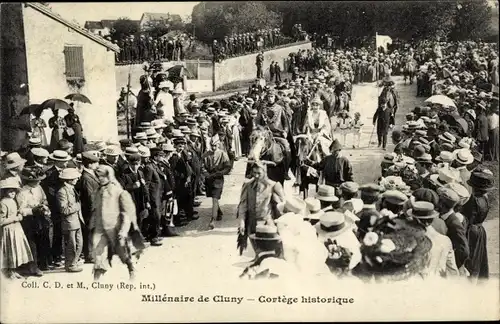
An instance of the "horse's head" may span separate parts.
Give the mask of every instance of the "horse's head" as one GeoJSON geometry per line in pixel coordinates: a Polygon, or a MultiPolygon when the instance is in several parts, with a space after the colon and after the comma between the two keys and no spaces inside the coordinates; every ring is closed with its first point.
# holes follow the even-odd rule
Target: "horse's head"
{"type": "Polygon", "coordinates": [[[250,136],[250,140],[251,148],[248,157],[249,160],[259,160],[262,155],[270,148],[272,139],[272,133],[267,127],[257,126],[253,131],[250,136]]]}

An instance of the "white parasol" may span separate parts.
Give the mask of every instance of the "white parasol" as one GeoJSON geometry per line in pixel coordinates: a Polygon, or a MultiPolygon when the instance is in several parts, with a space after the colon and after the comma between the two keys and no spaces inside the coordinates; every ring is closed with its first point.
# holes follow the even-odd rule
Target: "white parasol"
{"type": "Polygon", "coordinates": [[[426,103],[439,104],[445,107],[452,107],[456,108],[456,106],[453,100],[450,98],[444,95],[434,95],[425,100],[426,103]]]}

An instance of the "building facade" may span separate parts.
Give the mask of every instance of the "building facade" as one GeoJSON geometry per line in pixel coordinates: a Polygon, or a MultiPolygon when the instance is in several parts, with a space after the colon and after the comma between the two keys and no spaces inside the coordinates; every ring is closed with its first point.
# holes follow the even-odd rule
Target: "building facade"
{"type": "MultiPolygon", "coordinates": [[[[2,127],[7,120],[14,118],[28,104],[39,104],[48,99],[53,98],[63,99],[68,94],[77,92],[85,95],[91,100],[92,104],[75,103],[75,109],[81,120],[85,139],[89,141],[117,139],[118,135],[115,89],[116,80],[115,73],[115,53],[120,50],[117,46],[81,27],[66,20],[53,12],[49,8],[38,3],[11,4],[2,4],[2,18],[6,15],[20,18],[15,23],[11,17],[7,38],[2,34],[2,47],[6,49],[2,54],[2,127]],[[23,83],[28,85],[29,92],[20,95],[18,90],[23,83]],[[3,86],[6,81],[9,86],[3,86]]],[[[48,119],[54,115],[49,108],[41,115],[48,125],[48,119]]],[[[51,129],[47,127],[46,132],[47,138],[50,138],[51,129]]],[[[2,28],[5,32],[4,25],[5,19],[2,19],[2,28]]],[[[59,115],[64,115],[67,111],[61,111],[59,115]]],[[[4,145],[6,140],[2,139],[4,145]]]]}

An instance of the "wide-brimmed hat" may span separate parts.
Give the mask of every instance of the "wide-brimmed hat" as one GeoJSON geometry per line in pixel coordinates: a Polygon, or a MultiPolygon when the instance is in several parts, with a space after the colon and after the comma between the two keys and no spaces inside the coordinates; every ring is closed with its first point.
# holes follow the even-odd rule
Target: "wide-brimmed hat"
{"type": "Polygon", "coordinates": [[[71,180],[79,178],[81,175],[81,173],[75,168],[66,168],[62,170],[59,176],[60,179],[65,180],[71,180]]]}
{"type": "Polygon", "coordinates": [[[141,122],[139,126],[136,128],[141,129],[148,129],[152,127],[152,123],[150,122],[141,122]]]}
{"type": "Polygon", "coordinates": [[[489,190],[493,188],[494,184],[495,178],[491,171],[479,170],[471,173],[471,176],[467,183],[469,185],[473,188],[483,190],[489,190]]]}
{"type": "Polygon", "coordinates": [[[470,164],[474,161],[474,157],[470,151],[471,150],[465,149],[460,149],[454,152],[454,159],[461,164],[465,165],[469,165],[470,164]]]}
{"type": "Polygon", "coordinates": [[[281,241],[281,239],[277,231],[277,228],[274,226],[259,224],[257,224],[256,227],[255,233],[249,235],[250,239],[254,240],[271,241],[281,241]]]}
{"type": "Polygon", "coordinates": [[[402,192],[398,190],[386,190],[382,195],[382,196],[385,200],[386,201],[394,205],[402,205],[407,201],[408,197],[402,192]]]}
{"type": "Polygon", "coordinates": [[[321,205],[320,200],[312,197],[309,197],[304,200],[308,211],[308,215],[303,218],[305,218],[315,220],[319,220],[320,218],[324,213],[325,212],[321,209],[321,205]]]}
{"type": "Polygon", "coordinates": [[[441,151],[439,156],[434,159],[437,161],[449,163],[451,163],[455,158],[453,153],[448,151],[441,151]]]}
{"type": "Polygon", "coordinates": [[[41,139],[42,138],[36,137],[30,137],[29,140],[29,146],[40,146],[42,142],[41,139]]]}
{"type": "Polygon", "coordinates": [[[430,181],[436,185],[438,187],[442,187],[449,183],[458,181],[458,174],[457,174],[450,169],[448,168],[440,168],[437,174],[431,174],[429,177],[430,181]]]}
{"type": "Polygon", "coordinates": [[[118,156],[121,152],[121,148],[115,145],[109,145],[104,151],[104,155],[113,156],[118,156]]]}
{"type": "Polygon", "coordinates": [[[40,181],[46,178],[46,174],[42,168],[34,167],[24,167],[20,175],[21,178],[26,181],[40,181]]]}
{"type": "Polygon", "coordinates": [[[5,157],[5,167],[7,170],[11,169],[24,165],[26,162],[26,160],[22,158],[21,157],[18,152],[14,152],[9,154],[5,157]]]}
{"type": "Polygon", "coordinates": [[[41,157],[47,157],[49,156],[49,152],[45,149],[38,147],[34,147],[36,148],[32,148],[30,151],[34,156],[41,157]]]}
{"type": "Polygon", "coordinates": [[[187,117],[189,118],[186,118],[185,123],[189,125],[196,125],[197,123],[196,119],[191,117],[187,117]]]}
{"type": "Polygon", "coordinates": [[[316,194],[316,198],[323,201],[334,202],[338,201],[339,199],[335,194],[335,188],[331,186],[327,185],[320,185],[316,194]]]}
{"type": "Polygon", "coordinates": [[[127,156],[130,156],[136,154],[140,153],[139,152],[138,148],[135,146],[130,146],[125,149],[125,153],[123,153],[127,156]]]}
{"type": "Polygon", "coordinates": [[[65,151],[59,150],[54,150],[49,156],[50,159],[56,161],[60,161],[62,162],[71,160],[71,158],[69,154],[65,151]]]}
{"type": "Polygon", "coordinates": [[[175,147],[170,143],[164,143],[166,144],[162,144],[161,149],[162,147],[162,150],[167,152],[171,152],[175,151],[175,147]]]}
{"type": "Polygon", "coordinates": [[[331,237],[335,237],[352,228],[353,223],[351,219],[345,216],[345,214],[337,211],[326,211],[320,218],[319,222],[315,226],[315,228],[319,238],[324,239],[331,237]]]}
{"type": "Polygon", "coordinates": [[[456,137],[450,133],[448,132],[444,132],[444,133],[439,135],[438,138],[439,139],[443,141],[448,142],[452,144],[454,144],[456,141],[456,137]]]}
{"type": "Polygon", "coordinates": [[[20,185],[18,180],[15,179],[17,178],[12,177],[8,177],[8,178],[1,180],[0,181],[0,189],[20,189],[20,185]]]}
{"type": "Polygon", "coordinates": [[[164,121],[163,119],[159,119],[151,121],[151,127],[153,127],[155,129],[166,128],[167,126],[164,121]]]}
{"type": "Polygon", "coordinates": [[[133,138],[136,140],[147,140],[148,138],[147,134],[145,133],[147,132],[138,132],[133,138]]]}
{"type": "Polygon", "coordinates": [[[176,138],[184,137],[184,135],[180,129],[173,129],[172,131],[172,135],[175,139],[176,138]]]}
{"type": "Polygon", "coordinates": [[[145,132],[148,139],[155,139],[160,137],[160,136],[156,131],[154,128],[150,128],[145,131],[147,132],[145,132]]]}
{"type": "Polygon", "coordinates": [[[146,158],[151,156],[150,149],[148,147],[144,146],[139,146],[138,148],[138,152],[140,156],[146,158]]]}
{"type": "Polygon", "coordinates": [[[284,212],[292,212],[296,214],[303,215],[304,215],[307,210],[307,206],[305,202],[302,200],[298,198],[292,197],[290,197],[285,200],[284,208],[284,212]]]}
{"type": "Polygon", "coordinates": [[[356,182],[348,181],[347,182],[343,182],[339,187],[340,191],[348,193],[353,194],[357,193],[359,190],[359,186],[356,182]]]}

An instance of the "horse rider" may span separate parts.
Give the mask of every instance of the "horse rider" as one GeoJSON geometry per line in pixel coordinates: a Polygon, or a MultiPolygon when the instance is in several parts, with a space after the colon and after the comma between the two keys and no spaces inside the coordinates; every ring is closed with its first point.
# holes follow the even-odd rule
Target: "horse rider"
{"type": "Polygon", "coordinates": [[[285,175],[285,180],[290,180],[288,174],[289,166],[291,159],[291,148],[287,139],[289,132],[289,123],[285,109],[276,103],[276,94],[273,89],[266,94],[267,103],[263,105],[262,109],[257,116],[257,125],[267,126],[272,133],[276,141],[280,143],[283,146],[285,154],[285,159],[284,164],[286,174],[285,175]]]}

